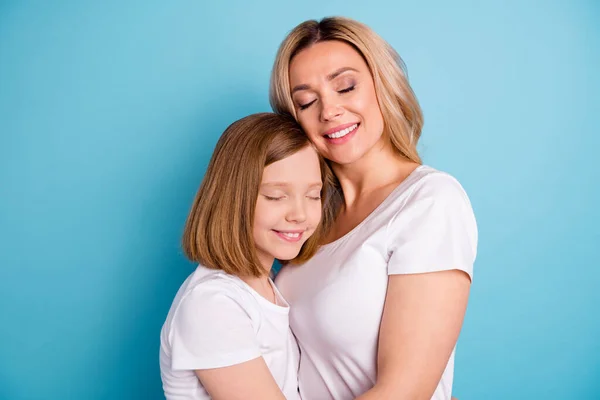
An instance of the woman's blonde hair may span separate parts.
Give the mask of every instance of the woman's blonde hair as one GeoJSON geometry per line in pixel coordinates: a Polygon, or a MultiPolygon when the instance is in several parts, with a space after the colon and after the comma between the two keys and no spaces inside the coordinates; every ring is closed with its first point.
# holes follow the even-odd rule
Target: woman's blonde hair
{"type": "Polygon", "coordinates": [[[308,20],[295,27],[286,37],[279,48],[272,71],[270,85],[270,102],[274,112],[296,116],[295,108],[292,99],[289,78],[289,68],[292,58],[301,51],[319,42],[335,40],[344,42],[352,46],[364,59],[369,68],[373,78],[378,101],[384,120],[384,134],[388,136],[392,144],[399,153],[410,161],[422,163],[416,148],[423,124],[423,116],[416,97],[408,82],[404,63],[395,50],[369,27],[357,21],[342,17],[328,17],[320,21],[308,20]]]}
{"type": "MultiPolygon", "coordinates": [[[[182,242],[185,254],[191,260],[213,269],[220,269],[237,276],[264,276],[267,272],[259,262],[253,237],[253,226],[256,204],[264,168],[269,165],[294,154],[312,144],[293,117],[271,113],[252,114],[235,122],[226,129],[217,144],[202,182],[191,208],[185,227],[182,242]]],[[[300,263],[309,259],[317,250],[320,242],[334,215],[328,201],[333,175],[323,158],[319,156],[323,186],[322,193],[323,216],[321,222],[312,236],[305,242],[298,255],[292,262],[300,263]]]]}

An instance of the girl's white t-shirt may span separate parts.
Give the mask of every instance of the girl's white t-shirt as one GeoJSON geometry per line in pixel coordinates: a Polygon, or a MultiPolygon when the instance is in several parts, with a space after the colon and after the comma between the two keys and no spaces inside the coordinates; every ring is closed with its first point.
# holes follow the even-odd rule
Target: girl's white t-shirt
{"type": "MultiPolygon", "coordinates": [[[[363,221],[345,236],[321,248],[314,257],[303,265],[284,267],[276,278],[276,284],[290,304],[290,324],[299,344],[301,355],[298,380],[302,398],[309,400],[351,400],[365,392],[375,385],[379,329],[387,288],[389,274],[411,274],[456,269],[464,271],[472,278],[478,236],[476,223],[469,199],[461,186],[453,177],[427,166],[420,166],[406,179],[363,221]]],[[[454,350],[432,399],[445,400],[451,398],[454,363],[454,350]]]]}
{"type": "Polygon", "coordinates": [[[276,288],[277,305],[269,302],[240,279],[219,270],[213,270],[200,265],[184,282],[175,297],[160,335],[160,368],[163,387],[167,400],[203,400],[211,399],[195,374],[194,370],[218,368],[239,364],[262,356],[280,388],[287,399],[299,399],[297,376],[299,357],[297,344],[289,326],[289,305],[276,288]]]}

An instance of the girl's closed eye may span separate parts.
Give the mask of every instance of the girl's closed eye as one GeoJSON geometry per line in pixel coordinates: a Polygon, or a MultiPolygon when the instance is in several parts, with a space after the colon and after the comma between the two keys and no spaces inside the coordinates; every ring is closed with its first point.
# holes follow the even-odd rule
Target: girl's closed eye
{"type": "Polygon", "coordinates": [[[283,200],[285,196],[281,195],[282,196],[275,196],[263,195],[267,200],[272,201],[278,201],[283,200]]]}
{"type": "Polygon", "coordinates": [[[311,199],[312,200],[321,200],[321,192],[319,191],[314,191],[316,192],[311,192],[307,194],[307,198],[311,199]]]}

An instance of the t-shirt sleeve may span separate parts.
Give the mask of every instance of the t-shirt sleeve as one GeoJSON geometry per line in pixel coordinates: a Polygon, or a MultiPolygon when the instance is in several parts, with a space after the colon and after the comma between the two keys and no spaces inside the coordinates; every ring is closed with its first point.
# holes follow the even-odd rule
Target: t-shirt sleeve
{"type": "Polygon", "coordinates": [[[422,179],[409,196],[404,204],[389,223],[388,244],[389,259],[388,264],[388,274],[407,274],[431,272],[456,269],[464,271],[472,278],[478,238],[476,222],[469,199],[460,184],[448,174],[438,173],[422,179]]]}
{"type": "Polygon", "coordinates": [[[252,304],[247,301],[234,291],[208,283],[202,284],[195,288],[182,299],[172,321],[170,338],[172,353],[171,357],[173,370],[192,370],[217,368],[239,364],[261,356],[252,322],[252,304]]]}

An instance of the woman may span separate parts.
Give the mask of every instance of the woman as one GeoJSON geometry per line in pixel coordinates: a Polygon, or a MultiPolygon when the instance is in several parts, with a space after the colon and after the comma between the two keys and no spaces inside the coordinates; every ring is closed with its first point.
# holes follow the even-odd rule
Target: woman
{"type": "Polygon", "coordinates": [[[422,165],[416,147],[423,122],[421,110],[405,76],[402,61],[393,49],[367,26],[349,19],[336,17],[304,22],[293,29],[280,46],[272,71],[270,99],[275,112],[294,116],[317,149],[329,162],[338,180],[336,199],[337,216],[324,244],[313,258],[302,265],[284,267],[275,282],[291,306],[290,324],[300,347],[299,387],[302,399],[451,399],[454,352],[467,304],[477,243],[477,227],[469,200],[459,183],[451,176],[422,165]]]}

